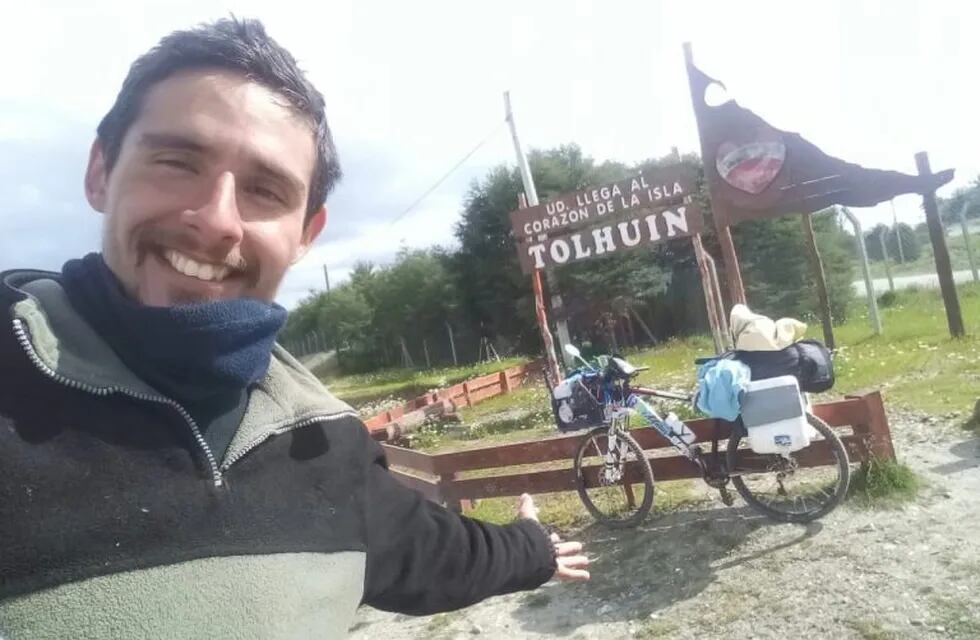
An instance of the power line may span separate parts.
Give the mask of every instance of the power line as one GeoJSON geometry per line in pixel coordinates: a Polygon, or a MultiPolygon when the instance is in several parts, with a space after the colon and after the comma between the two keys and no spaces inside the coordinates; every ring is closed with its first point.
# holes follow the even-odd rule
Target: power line
{"type": "Polygon", "coordinates": [[[482,140],[457,162],[440,178],[410,205],[404,210],[389,222],[389,226],[394,224],[400,220],[419,204],[434,191],[451,175],[491,139],[497,133],[504,123],[504,120],[496,124],[482,140]]]}

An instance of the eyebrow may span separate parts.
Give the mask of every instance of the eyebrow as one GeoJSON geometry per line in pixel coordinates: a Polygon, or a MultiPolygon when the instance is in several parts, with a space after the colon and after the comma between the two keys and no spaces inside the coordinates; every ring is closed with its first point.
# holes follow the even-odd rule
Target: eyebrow
{"type": "Polygon", "coordinates": [[[139,145],[145,147],[153,149],[158,149],[163,148],[185,150],[199,152],[206,152],[207,148],[203,145],[183,135],[167,133],[154,133],[148,132],[141,135],[139,145]]]}
{"type": "MultiPolygon", "coordinates": [[[[212,149],[201,143],[189,137],[180,134],[147,132],[142,134],[139,141],[140,146],[151,149],[169,149],[182,150],[205,154],[213,153],[212,149]]],[[[278,182],[295,192],[297,198],[301,197],[305,190],[303,182],[286,169],[268,159],[252,156],[249,160],[257,172],[274,181],[278,182]]]]}

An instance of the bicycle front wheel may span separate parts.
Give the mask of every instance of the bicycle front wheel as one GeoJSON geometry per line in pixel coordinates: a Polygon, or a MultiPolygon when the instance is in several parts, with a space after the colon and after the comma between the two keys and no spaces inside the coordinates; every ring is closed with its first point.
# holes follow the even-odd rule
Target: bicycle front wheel
{"type": "Polygon", "coordinates": [[[574,463],[577,490],[582,501],[592,516],[598,521],[610,527],[619,528],[635,526],[645,518],[652,506],[654,494],[654,482],[653,471],[640,445],[625,431],[612,431],[607,428],[596,428],[584,437],[577,452],[574,463]]]}
{"type": "Polygon", "coordinates": [[[818,434],[808,447],[783,456],[774,454],[759,454],[752,451],[743,437],[744,428],[739,424],[733,431],[728,444],[727,463],[732,476],[732,483],[746,503],[773,519],[785,522],[810,522],[826,515],[838,505],[847,492],[850,473],[849,460],[845,447],[832,428],[819,418],[808,413],[807,420],[818,434]],[[806,457],[821,455],[830,453],[832,464],[819,466],[801,466],[806,457]]]}

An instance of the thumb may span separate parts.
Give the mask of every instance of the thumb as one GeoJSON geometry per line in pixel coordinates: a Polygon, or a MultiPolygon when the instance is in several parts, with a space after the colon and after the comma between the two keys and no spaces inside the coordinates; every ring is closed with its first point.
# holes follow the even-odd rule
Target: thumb
{"type": "Polygon", "coordinates": [[[529,494],[525,493],[519,497],[518,506],[518,517],[530,519],[537,521],[538,519],[538,509],[535,505],[532,497],[529,494]]]}

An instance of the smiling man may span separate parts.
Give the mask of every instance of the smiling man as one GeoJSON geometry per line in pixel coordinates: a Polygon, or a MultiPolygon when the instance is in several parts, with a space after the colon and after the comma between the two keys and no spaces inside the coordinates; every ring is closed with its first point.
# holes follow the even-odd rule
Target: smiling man
{"type": "Polygon", "coordinates": [[[89,203],[104,216],[103,251],[67,263],[60,273],[25,270],[0,273],[0,306],[9,317],[0,339],[0,638],[273,638],[344,637],[359,603],[416,615],[464,607],[492,595],[536,587],[550,578],[588,579],[580,544],[561,542],[543,532],[530,497],[523,497],[515,523],[501,527],[470,520],[424,500],[388,474],[383,452],[368,436],[356,413],[329,393],[274,341],[287,313],[272,301],[287,269],[308,249],[326,224],[325,198],[341,175],[321,96],[257,21],[226,20],[169,35],[134,64],[92,147],[84,184],[89,203]]]}

